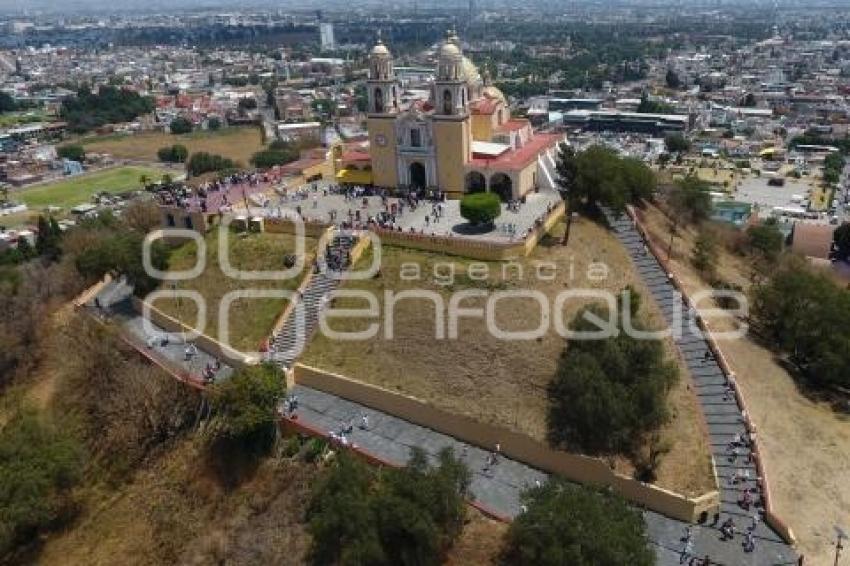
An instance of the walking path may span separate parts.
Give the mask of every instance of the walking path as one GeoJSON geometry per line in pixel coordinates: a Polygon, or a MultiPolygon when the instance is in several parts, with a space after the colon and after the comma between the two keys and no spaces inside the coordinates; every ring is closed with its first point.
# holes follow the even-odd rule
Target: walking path
{"type": "MultiPolygon", "coordinates": [[[[749,438],[741,410],[734,395],[727,388],[727,378],[713,356],[703,335],[695,329],[689,318],[676,316],[682,305],[682,296],[669,280],[669,276],[656,258],[649,251],[629,216],[615,218],[608,212],[608,219],[617,237],[627,250],[637,271],[674,332],[675,341],[688,368],[708,428],[711,450],[715,463],[721,498],[720,523],[731,517],[738,529],[748,528],[756,515],[758,523],[754,531],[756,546],[756,553],[743,553],[739,544],[727,544],[728,548],[741,550],[738,556],[733,553],[729,558],[731,564],[752,564],[773,563],[755,561],[759,555],[782,564],[795,560],[795,553],[763,520],[759,512],[762,497],[756,468],[750,457],[750,448],[745,445],[737,449],[737,455],[733,456],[729,449],[730,442],[738,438],[749,438]],[[744,510],[739,504],[745,490],[749,491],[759,507],[751,506],[749,511],[744,510]]],[[[697,545],[695,554],[700,555],[697,545]]]]}

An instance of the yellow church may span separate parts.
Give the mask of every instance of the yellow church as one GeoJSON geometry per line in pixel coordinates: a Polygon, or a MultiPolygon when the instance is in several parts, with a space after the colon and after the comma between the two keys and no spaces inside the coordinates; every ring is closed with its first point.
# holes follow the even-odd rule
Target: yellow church
{"type": "Polygon", "coordinates": [[[511,118],[504,95],[481,76],[474,64],[463,55],[459,39],[453,31],[439,47],[437,68],[429,100],[416,100],[403,106],[401,86],[395,75],[392,55],[380,39],[370,53],[369,64],[367,125],[373,185],[385,188],[436,188],[445,192],[449,198],[459,198],[468,193],[488,191],[496,193],[505,201],[518,199],[530,192],[544,188],[554,188],[554,156],[557,144],[563,137],[558,135],[534,133],[528,120],[511,118]]]}

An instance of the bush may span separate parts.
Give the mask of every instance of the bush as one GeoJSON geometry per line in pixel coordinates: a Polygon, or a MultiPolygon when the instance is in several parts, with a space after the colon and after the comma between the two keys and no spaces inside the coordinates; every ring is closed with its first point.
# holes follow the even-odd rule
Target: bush
{"type": "Polygon", "coordinates": [[[465,515],[464,497],[468,493],[470,474],[466,467],[447,448],[439,454],[437,467],[429,467],[424,452],[416,448],[408,465],[400,469],[385,469],[378,475],[363,463],[343,453],[315,486],[308,511],[309,529],[313,539],[311,557],[313,564],[332,564],[413,565],[437,565],[442,563],[445,552],[461,532],[465,515]]]}
{"type": "Polygon", "coordinates": [[[187,169],[190,176],[197,176],[208,172],[223,171],[236,168],[236,164],[230,159],[217,155],[204,152],[199,152],[191,155],[187,163],[187,169]]]}
{"type": "Polygon", "coordinates": [[[279,367],[271,363],[264,363],[257,366],[247,366],[235,371],[229,379],[210,387],[210,400],[215,419],[211,428],[213,437],[239,442],[249,445],[253,443],[259,449],[267,447],[266,443],[276,435],[278,404],[285,394],[285,377],[279,367]]]}
{"type": "Polygon", "coordinates": [[[220,129],[222,125],[221,121],[218,117],[213,117],[208,119],[208,129],[212,131],[216,131],[220,129]]]}
{"type": "Polygon", "coordinates": [[[279,165],[284,165],[292,162],[298,159],[299,155],[298,151],[268,149],[254,153],[251,159],[251,163],[256,167],[262,169],[267,169],[279,165]]]}
{"type": "Polygon", "coordinates": [[[820,387],[833,386],[850,387],[850,358],[846,355],[850,346],[850,291],[837,285],[827,275],[813,272],[802,260],[789,260],[774,271],[773,276],[768,282],[757,287],[753,293],[753,316],[757,327],[780,349],[788,353],[790,358],[813,385],[820,387]]]}
{"type": "MultiPolygon", "coordinates": [[[[122,224],[104,230],[103,237],[93,241],[75,257],[75,266],[82,276],[90,280],[101,279],[106,273],[116,272],[126,277],[129,283],[135,286],[134,292],[139,296],[144,296],[157,287],[160,282],[148,274],[143,264],[143,243],[144,235],[122,224]]],[[[168,253],[160,240],[151,245],[151,261],[154,267],[161,270],[166,270],[168,253]]]]}
{"type": "MultiPolygon", "coordinates": [[[[622,303],[618,308],[616,326],[618,333],[610,338],[589,340],[573,339],[559,360],[557,371],[548,389],[550,406],[548,416],[548,436],[553,445],[582,450],[591,454],[610,453],[631,453],[638,447],[646,435],[666,423],[669,417],[666,395],[679,376],[676,365],[665,360],[662,342],[658,340],[637,339],[623,332],[623,318],[626,312],[630,313],[633,327],[642,328],[636,316],[637,303],[632,300],[627,310],[622,303]]],[[[596,305],[580,310],[571,324],[574,331],[597,332],[599,327],[585,319],[585,313],[592,313],[607,321],[610,315],[596,305]]]]}
{"type": "Polygon", "coordinates": [[[668,134],[664,140],[667,151],[673,153],[679,153],[688,151],[690,147],[690,144],[686,138],[681,134],[668,134]]]}
{"type": "Polygon", "coordinates": [[[33,409],[20,408],[1,429],[0,436],[0,556],[10,551],[16,544],[32,540],[39,530],[55,524],[68,515],[72,507],[69,490],[80,476],[82,469],[82,451],[77,442],[62,429],[40,417],[33,409]]]}
{"type": "Polygon", "coordinates": [[[650,566],[655,564],[655,554],[647,544],[645,523],[640,513],[630,507],[621,499],[613,494],[594,491],[558,480],[551,480],[544,485],[524,493],[521,499],[527,510],[516,518],[508,530],[506,544],[502,553],[503,563],[519,566],[588,566],[611,565],[650,566]]]}
{"type": "Polygon", "coordinates": [[[171,121],[169,128],[172,134],[178,135],[191,133],[193,129],[193,125],[191,121],[186,118],[182,117],[178,117],[171,121]]]}
{"type": "Polygon", "coordinates": [[[473,225],[490,225],[501,213],[501,203],[499,197],[493,193],[477,193],[466,195],[462,198],[460,205],[460,210],[461,216],[473,225]]]}
{"type": "Polygon", "coordinates": [[[716,274],[716,266],[718,257],[717,242],[716,236],[710,231],[706,229],[701,229],[695,242],[692,259],[692,263],[697,270],[711,282],[716,274]]]}
{"type": "Polygon", "coordinates": [[[73,144],[71,145],[65,145],[57,148],[57,154],[59,158],[67,159],[73,161],[84,162],[86,154],[83,145],[73,144]]]}
{"type": "Polygon", "coordinates": [[[189,154],[188,150],[184,145],[178,144],[173,145],[160,148],[157,153],[159,161],[171,163],[181,163],[185,162],[189,154]]]}

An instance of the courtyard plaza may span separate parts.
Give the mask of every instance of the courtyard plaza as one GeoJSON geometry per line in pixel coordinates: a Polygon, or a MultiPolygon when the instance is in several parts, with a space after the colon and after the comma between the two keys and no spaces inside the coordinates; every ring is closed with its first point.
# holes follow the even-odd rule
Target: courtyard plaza
{"type": "Polygon", "coordinates": [[[285,195],[269,194],[265,206],[249,206],[247,212],[242,202],[234,203],[232,213],[272,218],[297,214],[306,221],[340,225],[345,222],[362,227],[371,219],[378,219],[383,214],[395,210],[395,223],[389,222],[396,231],[433,236],[446,236],[476,239],[504,243],[523,239],[539,220],[544,218],[562,199],[556,191],[542,189],[527,196],[525,202],[501,203],[502,212],[491,227],[482,229],[474,228],[460,215],[460,201],[450,199],[439,201],[421,199],[415,209],[408,205],[406,199],[390,196],[385,201],[381,196],[373,195],[348,198],[327,184],[316,184],[285,195]],[[434,206],[438,201],[441,213],[437,219],[434,214],[434,206]]]}

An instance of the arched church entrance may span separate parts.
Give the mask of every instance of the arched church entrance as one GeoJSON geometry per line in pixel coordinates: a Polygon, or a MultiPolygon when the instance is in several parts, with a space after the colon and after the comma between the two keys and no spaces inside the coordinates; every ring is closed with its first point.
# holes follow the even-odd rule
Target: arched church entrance
{"type": "Polygon", "coordinates": [[[411,187],[416,188],[425,188],[427,185],[427,178],[425,166],[421,163],[417,162],[412,162],[409,167],[409,179],[411,187]]]}
{"type": "Polygon", "coordinates": [[[465,182],[465,193],[478,193],[486,191],[486,179],[482,173],[475,171],[471,171],[466,175],[465,182]]]}
{"type": "Polygon", "coordinates": [[[513,198],[512,180],[509,176],[503,173],[495,173],[490,180],[490,191],[498,194],[502,201],[505,202],[512,200],[513,198]]]}

